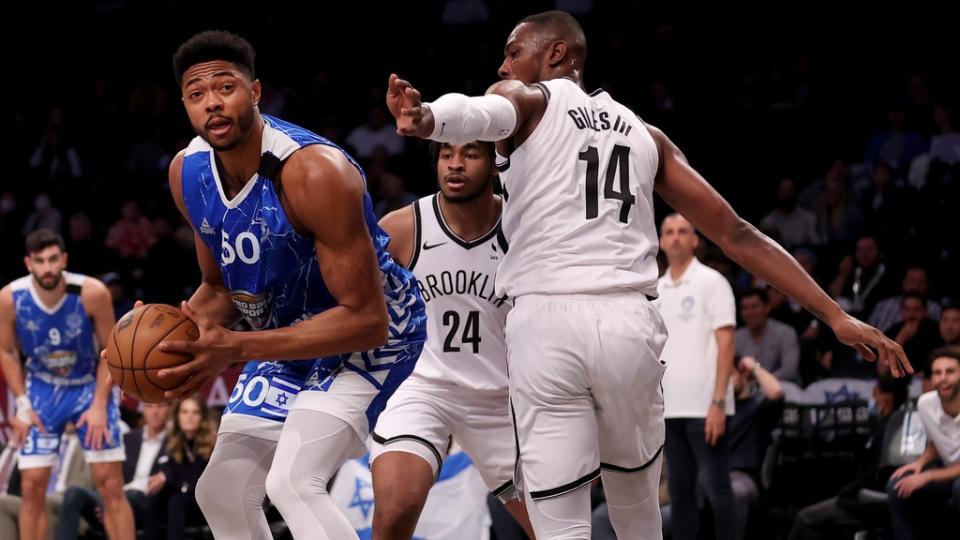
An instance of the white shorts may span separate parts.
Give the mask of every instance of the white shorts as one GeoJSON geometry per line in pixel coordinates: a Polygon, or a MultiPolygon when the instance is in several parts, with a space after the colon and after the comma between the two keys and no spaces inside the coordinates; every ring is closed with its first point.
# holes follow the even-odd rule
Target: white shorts
{"type": "Polygon", "coordinates": [[[506,321],[510,392],[519,443],[518,489],[528,490],[532,499],[539,500],[562,495],[596,479],[602,469],[628,473],[643,470],[658,458],[664,442],[664,411],[661,381],[665,368],[659,358],[668,334],[659,314],[643,293],[625,293],[604,295],[526,295],[518,298],[506,321]]]}
{"type": "Polygon", "coordinates": [[[437,476],[449,449],[451,437],[462,447],[474,463],[488,489],[496,496],[506,501],[516,498],[513,480],[516,456],[515,437],[509,410],[508,391],[480,391],[468,389],[453,383],[420,377],[415,373],[402,384],[387,404],[387,408],[381,415],[373,435],[371,462],[384,452],[403,451],[420,456],[428,462],[437,476]]]}

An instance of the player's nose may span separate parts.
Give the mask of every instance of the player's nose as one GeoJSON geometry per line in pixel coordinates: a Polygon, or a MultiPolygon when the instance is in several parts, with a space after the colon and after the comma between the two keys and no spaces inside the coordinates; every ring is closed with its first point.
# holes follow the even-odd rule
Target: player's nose
{"type": "Polygon", "coordinates": [[[507,60],[506,58],[497,71],[501,79],[505,79],[509,78],[510,72],[507,64],[507,60]]]}

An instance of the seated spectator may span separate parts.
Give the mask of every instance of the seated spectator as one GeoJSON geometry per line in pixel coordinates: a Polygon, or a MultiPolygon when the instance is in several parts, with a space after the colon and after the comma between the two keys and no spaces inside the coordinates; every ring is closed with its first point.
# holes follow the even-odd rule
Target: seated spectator
{"type": "Polygon", "coordinates": [[[863,528],[882,525],[884,521],[884,509],[864,504],[865,490],[882,491],[892,471],[883,462],[884,441],[889,418],[908,400],[908,387],[905,379],[897,379],[886,375],[878,380],[873,392],[877,422],[866,443],[866,450],[856,479],[841,489],[838,495],[813,504],[802,509],[795,517],[788,540],[811,540],[836,537],[851,527],[863,528]]]}
{"type": "Polygon", "coordinates": [[[827,243],[846,243],[852,241],[863,227],[864,219],[863,215],[855,205],[851,204],[849,192],[849,172],[844,162],[839,161],[842,169],[832,168],[824,180],[823,190],[815,206],[817,234],[821,240],[827,243]]]}
{"type": "Polygon", "coordinates": [[[134,302],[126,293],[122,276],[116,272],[108,272],[99,277],[100,281],[106,285],[111,295],[116,319],[119,320],[128,312],[134,308],[134,302]]]}
{"type": "Polygon", "coordinates": [[[381,217],[392,211],[405,207],[417,200],[417,196],[408,191],[405,187],[403,178],[390,172],[384,172],[379,178],[379,192],[378,190],[379,201],[375,204],[374,211],[377,216],[381,217]]]}
{"type": "Polygon", "coordinates": [[[880,160],[890,163],[897,169],[904,169],[919,154],[925,150],[926,144],[921,136],[909,130],[907,126],[908,119],[905,104],[896,101],[889,107],[887,113],[889,128],[874,135],[870,140],[866,154],[866,162],[874,163],[880,160]]]}
{"type": "Polygon", "coordinates": [[[35,231],[41,229],[48,229],[60,234],[62,223],[62,214],[52,203],[50,197],[47,193],[42,192],[37,194],[34,200],[34,209],[27,217],[22,228],[23,235],[26,236],[35,231]]]}
{"type": "Polygon", "coordinates": [[[174,422],[167,435],[166,456],[161,457],[159,465],[160,486],[153,496],[154,520],[158,523],[166,522],[167,540],[182,539],[187,525],[204,523],[202,514],[196,501],[195,492],[196,485],[208,462],[214,447],[217,429],[210,421],[210,412],[201,394],[195,394],[176,403],[173,413],[174,422]]]}
{"type": "Polygon", "coordinates": [[[901,239],[909,208],[910,195],[913,191],[902,188],[895,167],[889,163],[881,161],[873,164],[870,187],[861,196],[859,206],[864,216],[866,225],[872,230],[882,234],[886,237],[896,236],[901,239]]]}
{"type": "Polygon", "coordinates": [[[792,382],[799,382],[799,348],[797,335],[793,328],[786,324],[769,318],[768,296],[764,289],[754,289],[742,295],[740,299],[740,313],[745,326],[738,329],[735,334],[736,354],[740,356],[749,356],[755,358],[757,362],[779,379],[792,382]]]}
{"type": "MultiPolygon", "coordinates": [[[[156,539],[157,529],[153,513],[151,496],[158,492],[163,484],[163,478],[159,473],[159,462],[166,453],[165,448],[170,412],[168,403],[143,404],[143,427],[131,430],[124,435],[124,447],[126,451],[126,459],[123,464],[124,490],[133,511],[137,530],[143,531],[140,537],[146,540],[156,539]]],[[[60,512],[56,538],[60,540],[76,540],[80,529],[81,518],[86,519],[96,531],[104,532],[102,524],[95,518],[91,520],[90,516],[102,515],[102,504],[99,494],[94,490],[83,486],[69,489],[60,512]]]]}
{"type": "Polygon", "coordinates": [[[960,346],[960,304],[947,304],[942,310],[939,325],[940,336],[944,345],[953,347],[960,346]]]}
{"type": "Polygon", "coordinates": [[[111,260],[111,255],[104,245],[101,235],[96,235],[93,225],[88,215],[84,212],[77,212],[70,217],[68,223],[68,234],[66,238],[66,248],[69,258],[69,267],[71,271],[89,275],[98,275],[109,267],[111,260]]]}
{"type": "MultiPolygon", "coordinates": [[[[927,447],[917,460],[901,467],[894,472],[887,485],[893,530],[895,540],[918,538],[929,538],[932,532],[942,533],[944,524],[937,524],[938,518],[948,511],[947,502],[952,499],[954,511],[960,510],[960,350],[953,348],[941,348],[932,354],[931,370],[934,389],[919,398],[917,408],[927,436],[927,447]]],[[[956,531],[955,520],[952,527],[956,531]]]]}
{"type": "Polygon", "coordinates": [[[822,243],[816,229],[816,217],[809,211],[797,206],[797,192],[795,182],[791,179],[787,178],[780,181],[777,194],[777,206],[765,217],[760,222],[761,228],[774,232],[776,238],[782,246],[788,250],[799,245],[812,245],[822,243]]]}
{"type": "Polygon", "coordinates": [[[933,113],[934,120],[938,127],[938,134],[931,137],[930,154],[932,159],[950,165],[960,162],[960,133],[957,132],[956,125],[954,121],[955,115],[953,108],[945,103],[939,103],[934,106],[933,113]]]}
{"type": "Polygon", "coordinates": [[[135,258],[141,259],[145,257],[155,242],[153,227],[149,219],[142,215],[136,201],[128,198],[121,207],[121,218],[114,223],[108,230],[106,241],[106,246],[112,250],[120,259],[135,258]]]}
{"type": "MultiPolygon", "coordinates": [[[[911,362],[917,374],[924,372],[924,379],[930,379],[928,362],[930,353],[942,344],[937,323],[929,318],[927,308],[927,302],[924,296],[916,293],[906,293],[902,295],[901,306],[901,313],[902,321],[889,329],[886,334],[902,346],[907,357],[911,362]]],[[[885,369],[884,364],[878,364],[878,369],[885,369]]]]}
{"type": "Polygon", "coordinates": [[[895,293],[890,273],[884,262],[878,241],[872,234],[863,235],[857,240],[854,255],[845,257],[841,260],[837,274],[829,286],[829,292],[847,312],[863,320],[870,314],[878,301],[895,293]]]}
{"type": "Polygon", "coordinates": [[[384,147],[389,155],[394,156],[401,154],[404,148],[405,139],[397,134],[393,122],[387,122],[388,116],[382,105],[376,105],[370,109],[368,122],[353,129],[346,138],[346,144],[354,149],[356,157],[364,159],[370,158],[378,146],[384,147]]]}
{"type": "Polygon", "coordinates": [[[735,395],[735,413],[728,422],[727,433],[730,447],[729,462],[731,484],[737,506],[737,538],[744,538],[751,505],[757,500],[760,494],[760,473],[766,450],[769,445],[771,432],[778,419],[779,405],[785,395],[779,380],[751,357],[741,357],[737,363],[732,377],[735,395]]]}
{"type": "MultiPolygon", "coordinates": [[[[901,315],[902,293],[915,293],[925,296],[929,295],[929,284],[927,271],[924,267],[917,265],[907,266],[901,285],[901,294],[887,298],[878,302],[867,320],[868,324],[884,332],[903,320],[901,315]]],[[[927,309],[929,317],[934,320],[939,320],[941,309],[939,303],[927,299],[927,309]]]]}

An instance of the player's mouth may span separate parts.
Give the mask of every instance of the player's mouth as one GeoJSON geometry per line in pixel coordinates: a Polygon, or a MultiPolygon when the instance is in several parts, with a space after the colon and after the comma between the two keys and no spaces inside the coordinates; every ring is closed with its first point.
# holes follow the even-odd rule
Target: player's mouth
{"type": "Polygon", "coordinates": [[[225,117],[214,117],[207,122],[205,128],[209,134],[215,137],[221,137],[225,136],[234,123],[229,119],[225,117]]]}
{"type": "Polygon", "coordinates": [[[465,187],[467,181],[467,177],[463,175],[457,174],[451,174],[444,177],[444,182],[446,186],[452,189],[461,189],[465,187]]]}

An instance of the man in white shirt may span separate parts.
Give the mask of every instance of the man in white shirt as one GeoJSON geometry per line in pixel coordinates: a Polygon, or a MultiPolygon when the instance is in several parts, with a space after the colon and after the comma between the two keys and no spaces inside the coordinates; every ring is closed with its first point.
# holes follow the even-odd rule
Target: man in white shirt
{"type": "Polygon", "coordinates": [[[657,285],[659,298],[654,302],[663,317],[669,336],[660,359],[667,365],[663,380],[666,427],[665,447],[672,512],[673,539],[696,539],[698,530],[698,509],[695,487],[699,475],[711,506],[717,538],[735,538],[736,514],[729,476],[727,439],[724,435],[727,415],[733,415],[733,392],[730,380],[733,364],[736,312],[734,295],[729,284],[721,274],[699,262],[693,255],[699,241],[693,226],[680,214],[670,214],[661,225],[660,246],[668,260],[669,266],[657,285]]]}
{"type": "Polygon", "coordinates": [[[918,528],[930,525],[929,521],[944,513],[946,504],[951,498],[956,509],[960,511],[960,349],[952,347],[935,350],[931,356],[931,381],[935,389],[920,396],[917,407],[927,438],[926,449],[917,460],[901,467],[892,475],[888,485],[888,490],[894,536],[895,540],[912,539],[918,528]]]}

